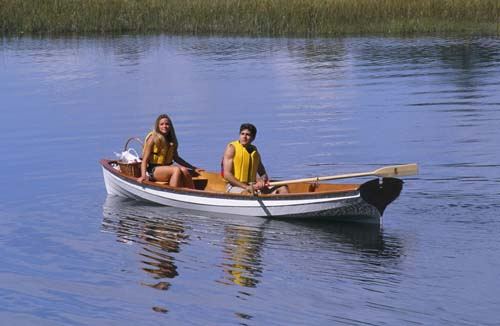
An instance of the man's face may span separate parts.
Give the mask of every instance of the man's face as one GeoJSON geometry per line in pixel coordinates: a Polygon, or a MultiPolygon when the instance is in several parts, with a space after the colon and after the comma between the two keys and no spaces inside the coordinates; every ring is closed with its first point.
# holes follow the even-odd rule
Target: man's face
{"type": "Polygon", "coordinates": [[[243,129],[240,133],[239,140],[240,144],[244,146],[248,145],[249,144],[253,141],[253,136],[249,129],[243,129]]]}

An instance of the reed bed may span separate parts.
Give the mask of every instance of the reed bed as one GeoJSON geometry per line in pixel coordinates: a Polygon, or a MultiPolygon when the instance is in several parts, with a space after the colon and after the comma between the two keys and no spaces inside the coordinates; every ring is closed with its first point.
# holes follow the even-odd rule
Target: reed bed
{"type": "Polygon", "coordinates": [[[456,33],[499,35],[500,0],[0,0],[0,27],[3,34],[105,33],[142,33],[155,32],[201,34],[229,34],[271,36],[331,36],[353,34],[401,34],[456,33]]]}

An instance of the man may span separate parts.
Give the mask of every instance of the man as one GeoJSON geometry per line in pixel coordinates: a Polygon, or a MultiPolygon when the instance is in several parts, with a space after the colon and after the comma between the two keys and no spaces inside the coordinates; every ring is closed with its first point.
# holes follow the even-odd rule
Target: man
{"type": "Polygon", "coordinates": [[[281,194],[288,193],[288,187],[284,186],[274,189],[269,189],[269,179],[257,148],[252,143],[255,139],[257,131],[256,127],[249,123],[245,123],[240,126],[240,132],[239,139],[228,144],[224,153],[222,170],[224,178],[228,182],[227,187],[227,192],[234,193],[238,193],[260,191],[264,193],[272,193],[281,194]]]}

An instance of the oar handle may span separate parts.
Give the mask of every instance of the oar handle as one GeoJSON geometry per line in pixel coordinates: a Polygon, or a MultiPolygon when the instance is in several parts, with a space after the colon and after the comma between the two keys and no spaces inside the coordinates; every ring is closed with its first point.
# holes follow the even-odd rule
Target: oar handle
{"type": "Polygon", "coordinates": [[[305,182],[317,182],[321,181],[339,179],[359,177],[367,176],[390,177],[398,177],[405,176],[414,175],[418,173],[418,166],[415,162],[411,164],[389,166],[383,167],[373,171],[356,173],[344,174],[328,176],[324,176],[309,178],[299,179],[280,181],[270,182],[269,185],[272,186],[280,186],[288,184],[298,183],[305,182]]]}
{"type": "Polygon", "coordinates": [[[337,175],[316,177],[299,179],[280,181],[270,182],[269,185],[272,186],[280,186],[288,184],[307,182],[316,182],[330,180],[348,178],[356,177],[369,176],[373,174],[371,172],[367,172],[365,173],[356,173],[337,175]]]}

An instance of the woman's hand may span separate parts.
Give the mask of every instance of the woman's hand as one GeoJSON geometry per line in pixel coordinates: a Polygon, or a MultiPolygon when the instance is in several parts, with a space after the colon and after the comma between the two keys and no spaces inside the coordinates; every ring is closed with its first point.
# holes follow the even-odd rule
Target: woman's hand
{"type": "Polygon", "coordinates": [[[139,183],[143,183],[143,182],[146,178],[144,176],[140,176],[142,177],[137,178],[137,180],[139,183]]]}

